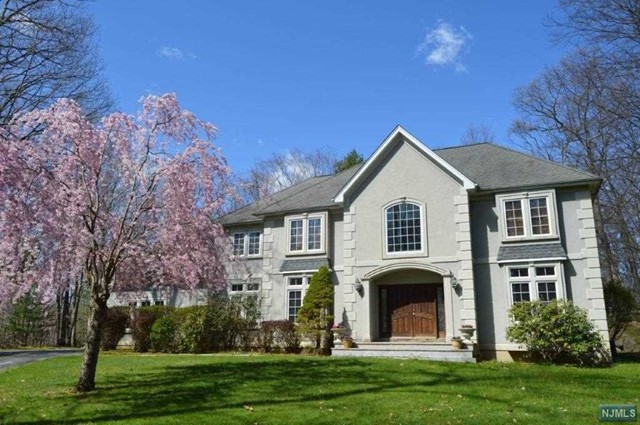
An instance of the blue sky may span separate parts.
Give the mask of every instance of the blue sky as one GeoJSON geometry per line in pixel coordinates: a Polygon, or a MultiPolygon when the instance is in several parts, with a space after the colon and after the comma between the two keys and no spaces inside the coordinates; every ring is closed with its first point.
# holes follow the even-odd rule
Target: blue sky
{"type": "Polygon", "coordinates": [[[218,141],[234,171],[243,172],[270,153],[296,147],[307,150],[325,146],[341,155],[355,148],[367,157],[398,123],[432,148],[457,145],[469,125],[484,125],[494,132],[498,142],[508,144],[508,127],[516,115],[511,103],[514,89],[531,81],[547,66],[555,64],[564,52],[552,43],[543,19],[557,7],[556,1],[441,1],[390,2],[340,1],[198,2],[134,1],[117,6],[108,0],[89,5],[99,29],[100,52],[108,79],[121,110],[136,112],[138,99],[147,93],[176,92],[182,105],[220,128],[218,141]]]}

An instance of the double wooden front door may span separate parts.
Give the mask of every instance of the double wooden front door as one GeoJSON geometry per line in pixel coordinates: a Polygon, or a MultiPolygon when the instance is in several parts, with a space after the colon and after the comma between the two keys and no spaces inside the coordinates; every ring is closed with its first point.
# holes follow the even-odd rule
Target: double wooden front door
{"type": "MultiPolygon", "coordinates": [[[[437,285],[421,284],[413,284],[409,285],[393,285],[380,287],[380,333],[382,337],[432,337],[436,338],[439,336],[438,303],[439,294],[437,285]]],[[[439,286],[441,292],[443,286],[439,286]]]]}

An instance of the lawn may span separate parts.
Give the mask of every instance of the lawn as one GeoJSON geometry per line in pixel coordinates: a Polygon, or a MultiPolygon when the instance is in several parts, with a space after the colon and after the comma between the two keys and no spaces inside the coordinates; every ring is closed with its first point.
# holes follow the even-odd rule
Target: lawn
{"type": "Polygon", "coordinates": [[[621,363],[613,367],[597,369],[489,362],[477,364],[442,363],[413,360],[327,358],[304,356],[254,355],[169,355],[101,354],[97,379],[99,390],[89,395],[77,395],[72,390],[80,365],[80,356],[75,356],[43,361],[0,373],[0,423],[39,424],[119,423],[134,424],[457,424],[564,424],[598,423],[597,415],[599,403],[637,403],[640,395],[640,363],[621,363]]]}

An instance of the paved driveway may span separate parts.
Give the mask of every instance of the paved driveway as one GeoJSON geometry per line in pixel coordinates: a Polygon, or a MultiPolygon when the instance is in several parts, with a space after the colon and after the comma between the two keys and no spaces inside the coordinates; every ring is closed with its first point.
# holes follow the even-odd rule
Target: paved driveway
{"type": "Polygon", "coordinates": [[[83,350],[77,349],[45,349],[41,350],[0,350],[0,371],[32,362],[52,358],[80,353],[83,350]]]}

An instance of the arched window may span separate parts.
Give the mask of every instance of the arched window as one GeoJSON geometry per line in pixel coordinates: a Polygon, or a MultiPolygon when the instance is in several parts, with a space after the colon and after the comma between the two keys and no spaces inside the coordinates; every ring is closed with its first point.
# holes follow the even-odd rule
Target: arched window
{"type": "Polygon", "coordinates": [[[402,202],[391,206],[386,209],[386,221],[387,253],[403,252],[422,251],[423,247],[422,234],[422,217],[420,205],[408,202],[402,202]]]}

